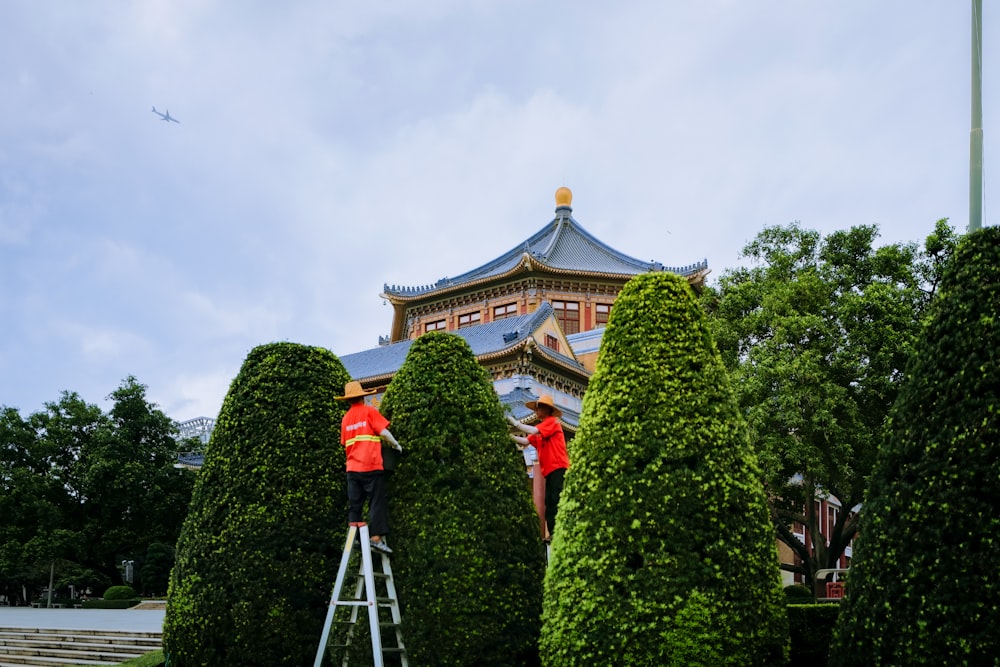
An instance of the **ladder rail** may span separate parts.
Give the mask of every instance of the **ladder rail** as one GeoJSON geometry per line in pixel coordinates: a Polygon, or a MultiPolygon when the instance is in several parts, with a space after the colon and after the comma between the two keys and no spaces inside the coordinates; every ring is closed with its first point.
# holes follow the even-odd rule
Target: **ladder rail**
{"type": "Polygon", "coordinates": [[[320,667],[326,650],[340,593],[349,563],[351,550],[359,527],[352,524],[349,529],[330,602],[325,620],[321,639],[314,662],[314,667],[320,667]]]}
{"type": "Polygon", "coordinates": [[[380,628],[378,615],[377,594],[374,583],[373,564],[367,524],[361,527],[361,536],[362,542],[361,546],[362,562],[367,601],[369,609],[369,621],[374,667],[383,667],[383,660],[380,628]]]}
{"type": "Polygon", "coordinates": [[[403,641],[401,622],[401,613],[391,568],[390,560],[387,554],[381,554],[382,558],[383,573],[386,575],[386,581],[387,597],[392,601],[389,607],[396,637],[397,648],[401,651],[400,656],[401,667],[408,667],[408,662],[403,641]]]}
{"type": "MultiPolygon", "coordinates": [[[[345,646],[349,647],[352,641],[355,626],[357,622],[358,613],[360,609],[361,604],[354,604],[351,609],[350,617],[348,627],[346,631],[345,646]]],[[[357,582],[353,599],[358,601],[362,600],[362,595],[364,587],[364,580],[359,571],[357,578],[357,582]]],[[[349,667],[349,651],[345,648],[342,663],[342,667],[349,667]]],[[[363,563],[358,568],[363,567],[363,563]]]]}

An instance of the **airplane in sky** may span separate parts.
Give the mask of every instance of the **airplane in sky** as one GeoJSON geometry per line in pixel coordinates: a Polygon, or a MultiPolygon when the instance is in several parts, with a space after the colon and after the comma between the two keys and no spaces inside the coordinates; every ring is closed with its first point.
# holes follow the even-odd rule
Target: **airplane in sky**
{"type": "Polygon", "coordinates": [[[154,105],[152,108],[152,112],[160,116],[161,120],[166,121],[170,121],[175,122],[179,124],[181,122],[169,115],[169,110],[166,110],[166,113],[161,113],[156,110],[154,105]]]}

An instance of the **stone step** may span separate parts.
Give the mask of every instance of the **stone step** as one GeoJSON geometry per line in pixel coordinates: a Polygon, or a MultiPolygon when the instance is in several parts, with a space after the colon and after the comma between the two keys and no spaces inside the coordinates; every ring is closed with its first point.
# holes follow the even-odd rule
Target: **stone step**
{"type": "Polygon", "coordinates": [[[70,630],[7,628],[0,628],[0,667],[32,665],[53,667],[67,665],[115,665],[161,647],[162,633],[91,630],[70,630]]]}
{"type": "Polygon", "coordinates": [[[89,634],[83,634],[78,630],[55,631],[9,630],[0,629],[0,645],[10,642],[19,642],[26,641],[91,644],[126,646],[151,646],[155,648],[159,647],[161,643],[161,636],[156,633],[113,633],[98,631],[89,631],[89,634]]]}

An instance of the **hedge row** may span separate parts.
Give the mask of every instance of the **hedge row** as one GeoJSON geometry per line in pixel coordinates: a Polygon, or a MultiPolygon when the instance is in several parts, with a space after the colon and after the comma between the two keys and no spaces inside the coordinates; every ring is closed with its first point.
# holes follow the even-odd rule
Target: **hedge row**
{"type": "Polygon", "coordinates": [[[381,407],[406,453],[390,481],[389,494],[393,569],[404,614],[403,631],[411,665],[516,666],[537,662],[544,556],[522,458],[510,440],[503,410],[488,374],[479,364],[467,343],[456,335],[432,331],[414,341],[406,359],[388,387],[381,407]]]}
{"type": "Polygon", "coordinates": [[[996,558],[1000,535],[1000,516],[996,501],[1000,493],[1000,227],[988,227],[964,237],[946,269],[926,327],[917,344],[889,424],[890,439],[880,452],[870,479],[842,613],[831,653],[831,664],[842,666],[902,665],[969,665],[996,664],[1000,635],[1000,582],[996,558]]]}
{"type": "Polygon", "coordinates": [[[595,369],[584,398],[579,431],[570,445],[570,464],[553,539],[553,560],[546,575],[541,653],[545,664],[555,666],[609,664],[762,665],[782,665],[787,659],[788,632],[775,543],[756,460],[735,398],[701,310],[686,280],[669,273],[651,273],[632,278],[621,291],[607,325],[595,369]]]}
{"type": "Polygon", "coordinates": [[[298,666],[312,663],[328,603],[327,594],[335,577],[346,528],[345,456],[339,441],[340,421],[347,407],[333,398],[341,394],[349,376],[340,361],[329,350],[290,343],[273,343],[252,349],[227,393],[194,489],[191,506],[177,545],[176,564],[172,572],[164,626],[164,648],[172,667],[237,665],[298,666]]]}

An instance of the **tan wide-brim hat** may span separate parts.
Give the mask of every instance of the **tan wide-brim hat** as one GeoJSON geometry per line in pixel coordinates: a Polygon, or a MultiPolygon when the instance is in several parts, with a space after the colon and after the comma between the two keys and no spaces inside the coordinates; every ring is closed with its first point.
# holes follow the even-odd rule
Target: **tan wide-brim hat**
{"type": "Polygon", "coordinates": [[[358,381],[350,381],[345,386],[344,395],[335,397],[336,400],[348,400],[365,396],[376,393],[376,389],[371,389],[367,390],[363,389],[362,384],[358,381]]]}
{"type": "Polygon", "coordinates": [[[559,417],[563,414],[559,408],[555,406],[553,399],[551,395],[543,395],[536,401],[529,401],[525,403],[526,407],[532,410],[536,409],[538,405],[544,405],[549,407],[555,417],[559,417]]]}

